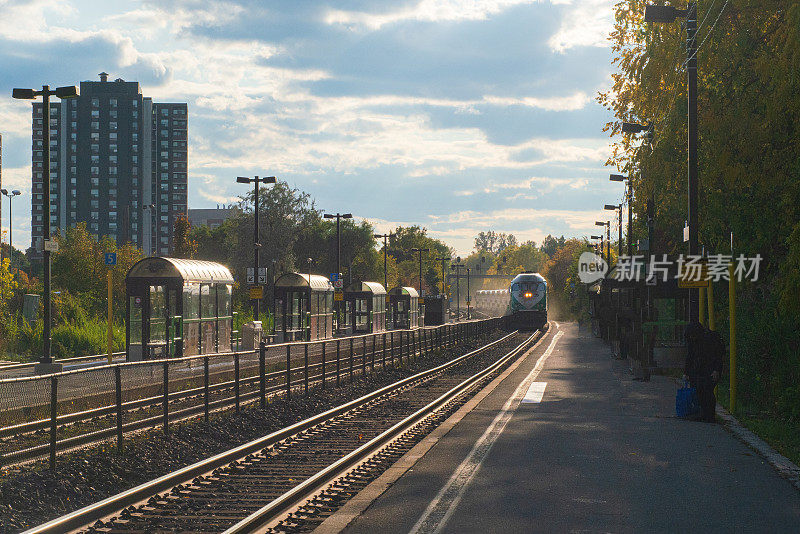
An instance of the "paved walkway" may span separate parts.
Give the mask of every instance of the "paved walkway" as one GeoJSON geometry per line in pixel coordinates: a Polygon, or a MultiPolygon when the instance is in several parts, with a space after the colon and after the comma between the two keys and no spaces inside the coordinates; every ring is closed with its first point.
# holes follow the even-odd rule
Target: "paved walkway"
{"type": "Polygon", "coordinates": [[[345,530],[350,533],[479,532],[800,532],[800,492],[721,426],[679,420],[674,417],[674,380],[655,376],[651,382],[636,382],[600,341],[569,323],[552,329],[520,365],[357,518],[345,530]],[[538,360],[541,368],[537,375],[535,367],[538,360]]]}

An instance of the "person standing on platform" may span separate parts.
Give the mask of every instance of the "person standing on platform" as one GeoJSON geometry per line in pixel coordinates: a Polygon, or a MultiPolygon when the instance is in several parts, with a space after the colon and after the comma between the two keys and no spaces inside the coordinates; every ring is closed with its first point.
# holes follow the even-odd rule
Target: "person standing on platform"
{"type": "Polygon", "coordinates": [[[701,410],[701,419],[706,422],[715,423],[715,414],[716,400],[714,389],[721,375],[725,349],[724,344],[718,332],[710,331],[696,321],[688,325],[685,334],[687,345],[687,354],[684,377],[688,379],[691,385],[696,389],[701,410]]]}

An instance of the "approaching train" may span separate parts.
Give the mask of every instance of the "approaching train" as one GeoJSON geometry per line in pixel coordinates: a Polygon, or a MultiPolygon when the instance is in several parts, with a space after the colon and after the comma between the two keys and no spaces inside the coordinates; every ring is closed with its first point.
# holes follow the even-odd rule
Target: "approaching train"
{"type": "Polygon", "coordinates": [[[510,302],[509,309],[512,327],[522,329],[540,329],[547,323],[547,283],[543,276],[537,273],[526,272],[518,275],[512,281],[510,292],[510,302]]]}

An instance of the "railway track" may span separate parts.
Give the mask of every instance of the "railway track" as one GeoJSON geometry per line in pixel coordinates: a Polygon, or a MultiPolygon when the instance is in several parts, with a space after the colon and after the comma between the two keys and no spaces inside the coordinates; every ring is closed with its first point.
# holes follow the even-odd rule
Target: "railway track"
{"type": "MultiPolygon", "coordinates": [[[[84,530],[91,532],[156,532],[161,531],[248,532],[280,519],[291,509],[355,468],[354,472],[339,481],[321,497],[307,505],[301,514],[305,517],[318,517],[331,510],[331,503],[348,491],[348,487],[366,480],[364,473],[377,473],[414,444],[441,420],[467,400],[468,395],[525,350],[538,333],[529,337],[513,333],[438,367],[419,373],[328,411],[226,452],[207,459],[32,529],[27,532],[44,533],[84,530]],[[503,347],[502,356],[494,354],[503,347]]],[[[296,530],[298,516],[294,515],[280,530],[296,530]]]]}
{"type": "MultiPolygon", "coordinates": [[[[154,394],[126,401],[117,408],[113,404],[57,416],[58,436],[55,446],[59,454],[119,438],[124,434],[160,427],[222,410],[234,408],[238,411],[243,405],[286,393],[286,368],[264,373],[262,395],[258,361],[241,364],[240,379],[235,377],[209,385],[207,389],[202,386],[171,390],[165,399],[162,388],[154,394]],[[165,423],[164,410],[169,413],[165,423]]],[[[395,364],[395,349],[388,350],[386,343],[368,343],[365,337],[343,338],[341,355],[330,352],[326,368],[320,361],[321,349],[319,345],[310,345],[307,351],[305,365],[298,366],[296,351],[291,374],[291,391],[305,391],[322,383],[323,368],[326,382],[339,384],[340,380],[351,380],[395,364]]],[[[52,425],[52,419],[42,419],[0,428],[0,466],[7,467],[21,466],[49,456],[53,445],[48,432],[52,425]]],[[[421,356],[430,343],[419,342],[396,347],[400,362],[421,356]]],[[[284,355],[271,355],[264,362],[271,368],[286,364],[284,355]]],[[[211,379],[234,374],[232,369],[225,369],[209,374],[211,379]]],[[[127,399],[133,395],[126,391],[122,393],[127,399]]]]}

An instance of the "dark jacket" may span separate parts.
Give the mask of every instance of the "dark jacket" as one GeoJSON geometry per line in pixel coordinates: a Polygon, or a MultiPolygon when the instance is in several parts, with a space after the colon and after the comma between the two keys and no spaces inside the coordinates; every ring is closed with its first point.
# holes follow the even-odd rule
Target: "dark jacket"
{"type": "Polygon", "coordinates": [[[685,374],[691,378],[710,378],[713,372],[717,371],[717,379],[721,376],[723,369],[723,364],[726,348],[723,340],[719,332],[709,330],[698,323],[694,323],[687,326],[685,337],[687,344],[687,356],[685,364],[685,374]]]}

